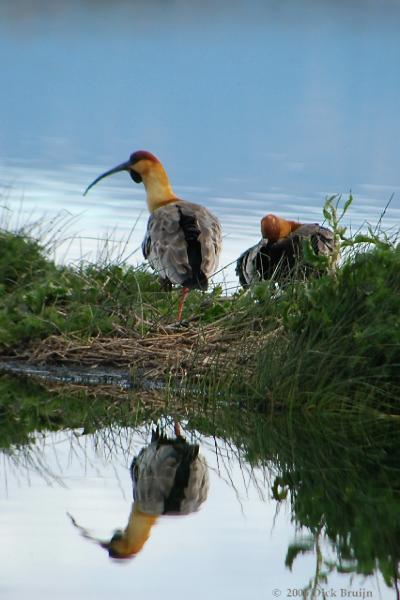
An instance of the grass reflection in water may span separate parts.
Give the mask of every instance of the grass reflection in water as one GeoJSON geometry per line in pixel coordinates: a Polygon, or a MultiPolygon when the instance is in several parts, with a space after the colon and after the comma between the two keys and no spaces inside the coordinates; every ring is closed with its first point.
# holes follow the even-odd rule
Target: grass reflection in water
{"type": "MultiPolygon", "coordinates": [[[[185,421],[185,435],[196,435],[201,447],[201,440],[214,440],[220,473],[229,482],[232,463],[240,464],[247,485],[254,485],[261,496],[276,504],[277,510],[284,505],[290,505],[292,521],[298,533],[287,548],[286,565],[289,570],[299,561],[301,555],[313,553],[315,560],[315,573],[305,591],[306,597],[312,598],[317,586],[327,582],[332,573],[371,575],[379,571],[388,586],[397,587],[400,552],[400,455],[397,419],[374,420],[360,417],[351,419],[277,416],[269,419],[242,411],[212,410],[170,404],[168,413],[185,421]]],[[[139,449],[132,446],[132,437],[139,429],[144,433],[143,447],[149,447],[151,427],[144,424],[160,419],[164,423],[172,423],[161,403],[140,403],[136,397],[124,392],[117,398],[90,396],[87,391],[57,393],[48,391],[34,383],[26,384],[4,377],[1,381],[1,400],[0,445],[8,465],[17,470],[38,471],[49,480],[52,476],[40,444],[41,434],[51,431],[70,430],[71,447],[75,453],[86,452],[83,437],[111,459],[121,450],[128,465],[139,449]]]]}

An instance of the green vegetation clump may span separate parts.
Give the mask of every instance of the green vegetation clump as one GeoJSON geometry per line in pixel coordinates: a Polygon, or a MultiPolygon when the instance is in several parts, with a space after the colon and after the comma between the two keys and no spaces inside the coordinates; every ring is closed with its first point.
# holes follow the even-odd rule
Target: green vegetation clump
{"type": "Polygon", "coordinates": [[[315,554],[316,561],[315,584],[323,585],[331,572],[360,574],[367,576],[379,570],[388,586],[393,586],[398,577],[400,550],[400,518],[399,501],[400,485],[398,429],[398,420],[348,419],[299,415],[289,419],[284,415],[268,419],[243,414],[234,419],[220,418],[220,431],[242,450],[245,459],[252,467],[267,468],[272,496],[280,504],[290,503],[293,520],[304,533],[289,545],[285,563],[291,570],[295,560],[299,562],[302,554],[315,554]],[[322,550],[322,541],[329,541],[329,555],[324,558],[322,550]]]}
{"type": "MultiPolygon", "coordinates": [[[[189,365],[179,366],[188,386],[164,388],[147,402],[145,393],[104,390],[98,395],[90,388],[50,391],[31,381],[0,376],[0,450],[14,460],[45,469],[37,432],[70,430],[72,442],[89,433],[112,454],[124,430],[160,418],[183,420],[188,428],[225,441],[252,478],[261,473],[276,504],[290,503],[294,523],[308,535],[294,538],[287,548],[285,565],[290,569],[301,560],[301,555],[316,556],[315,575],[303,595],[325,583],[331,572],[369,575],[380,571],[388,587],[397,585],[400,550],[400,484],[398,432],[400,379],[400,246],[378,233],[346,238],[331,201],[324,209],[342,252],[349,249],[338,268],[326,263],[326,274],[306,281],[291,279],[284,283],[264,282],[226,299],[218,288],[209,294],[190,292],[185,313],[199,317],[188,329],[196,344],[209,325],[212,329],[209,357],[194,350],[192,366],[204,366],[191,377],[189,365]],[[224,335],[232,349],[230,354],[221,342],[224,335]]],[[[156,277],[143,269],[114,264],[58,266],[47,257],[44,246],[23,233],[0,232],[0,353],[4,356],[53,335],[80,342],[93,336],[126,337],[138,342],[175,318],[179,291],[163,292],[156,277]]],[[[318,262],[306,248],[307,260],[318,262]]]]}
{"type": "Polygon", "coordinates": [[[173,311],[177,293],[171,296],[163,292],[156,277],[143,269],[110,264],[100,265],[81,265],[76,268],[56,265],[48,259],[39,244],[22,235],[2,232],[0,238],[0,348],[14,347],[52,335],[72,335],[83,338],[99,335],[108,336],[125,336],[142,334],[151,325],[173,311]]]}
{"type": "Polygon", "coordinates": [[[18,379],[1,373],[0,378],[0,451],[14,450],[27,446],[34,446],[39,432],[81,429],[85,434],[95,432],[105,427],[111,427],[117,422],[119,426],[136,425],[141,422],[142,411],[137,408],[134,412],[129,402],[121,402],[117,395],[86,393],[86,390],[79,390],[73,393],[68,389],[53,391],[48,390],[37,382],[23,378],[18,379]]]}
{"type": "Polygon", "coordinates": [[[30,282],[41,275],[55,268],[46,258],[44,254],[44,250],[41,246],[38,241],[31,239],[22,233],[18,233],[14,234],[0,230],[0,295],[11,291],[17,287],[30,282]]]}
{"type": "Polygon", "coordinates": [[[281,333],[262,351],[258,362],[256,387],[259,392],[270,390],[269,399],[278,403],[293,404],[324,405],[339,409],[355,402],[378,403],[381,408],[387,403],[392,409],[398,406],[397,399],[400,389],[400,247],[386,246],[359,253],[347,262],[332,276],[325,276],[314,280],[303,286],[292,286],[276,301],[273,310],[282,327],[281,333]]]}
{"type": "MultiPolygon", "coordinates": [[[[174,323],[180,290],[164,291],[155,275],[140,267],[109,263],[58,266],[48,259],[43,246],[22,233],[0,232],[0,354],[18,356],[20,349],[32,348],[38,341],[57,337],[62,349],[68,342],[84,348],[84,342],[97,337],[108,338],[112,363],[112,340],[129,339],[136,349],[130,356],[150,356],[152,367],[167,376],[167,383],[180,376],[187,386],[211,397],[235,397],[252,409],[269,411],[284,407],[318,407],[337,411],[367,406],[382,411],[399,413],[398,398],[400,390],[400,246],[383,233],[369,229],[368,235],[360,234],[348,238],[340,222],[351,201],[351,196],[339,215],[337,199],[329,198],[323,211],[336,240],[336,253],[331,259],[312,255],[312,248],[305,247],[306,260],[314,264],[322,275],[305,280],[292,277],[286,282],[266,281],[228,297],[223,295],[220,286],[206,294],[192,290],[188,297],[183,315],[193,317],[190,327],[179,334],[165,328],[174,323]],[[152,355],[141,352],[143,339],[156,336],[158,361],[169,360],[168,365],[155,364],[152,355]],[[336,269],[336,262],[341,251],[341,264],[336,269]],[[176,336],[171,346],[171,333],[176,336]]],[[[119,346],[115,343],[115,354],[120,358],[119,346]]]]}
{"type": "MultiPolygon", "coordinates": [[[[169,293],[162,290],[157,276],[147,271],[145,267],[136,267],[110,263],[98,264],[82,264],[77,267],[56,265],[47,258],[44,248],[22,232],[15,233],[0,231],[0,352],[10,348],[17,348],[27,343],[54,335],[64,335],[84,339],[95,336],[124,337],[137,337],[162,324],[173,323],[177,308],[180,290],[176,289],[169,293]]],[[[192,291],[185,305],[185,314],[202,314],[202,320],[207,322],[219,318],[225,311],[220,287],[206,296],[196,291],[192,291]],[[213,299],[221,300],[214,303],[213,299]]]]}

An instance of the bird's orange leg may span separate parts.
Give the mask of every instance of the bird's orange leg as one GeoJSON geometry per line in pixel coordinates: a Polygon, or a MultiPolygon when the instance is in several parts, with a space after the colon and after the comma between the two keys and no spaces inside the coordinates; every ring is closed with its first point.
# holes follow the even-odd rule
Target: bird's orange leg
{"type": "Polygon", "coordinates": [[[177,318],[178,321],[181,321],[182,315],[183,307],[186,297],[187,296],[189,292],[189,288],[183,287],[180,296],[178,309],[177,318]]]}
{"type": "Polygon", "coordinates": [[[176,421],[174,421],[174,428],[175,436],[178,437],[182,437],[180,425],[180,423],[176,421]]]}

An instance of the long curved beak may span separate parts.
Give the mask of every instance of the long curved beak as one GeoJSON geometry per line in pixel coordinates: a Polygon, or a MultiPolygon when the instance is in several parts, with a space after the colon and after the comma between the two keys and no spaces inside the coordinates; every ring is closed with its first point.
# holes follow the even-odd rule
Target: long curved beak
{"type": "Polygon", "coordinates": [[[94,542],[99,545],[103,548],[108,549],[110,544],[109,542],[105,540],[101,540],[92,535],[87,529],[79,525],[71,514],[67,512],[67,514],[75,528],[79,531],[82,536],[83,537],[89,540],[94,542]]]}
{"type": "Polygon", "coordinates": [[[130,166],[130,162],[126,160],[126,162],[120,164],[97,177],[86,189],[83,194],[83,196],[85,196],[91,188],[95,185],[102,179],[108,176],[121,171],[128,171],[130,166]]]}

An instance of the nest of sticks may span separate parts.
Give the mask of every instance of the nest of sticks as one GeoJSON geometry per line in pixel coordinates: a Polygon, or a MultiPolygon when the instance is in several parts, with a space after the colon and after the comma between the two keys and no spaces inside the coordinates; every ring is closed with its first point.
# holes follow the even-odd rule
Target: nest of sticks
{"type": "Polygon", "coordinates": [[[240,364],[241,371],[251,371],[255,355],[265,344],[268,337],[277,334],[277,330],[268,333],[256,329],[222,327],[214,324],[200,326],[192,323],[185,327],[164,327],[139,337],[94,337],[84,340],[75,336],[54,335],[20,349],[2,354],[2,358],[10,358],[37,364],[50,364],[77,365],[89,367],[102,366],[129,367],[134,382],[137,374],[149,380],[162,381],[172,377],[176,381],[201,377],[212,369],[217,369],[219,375],[230,373],[240,364]]]}

